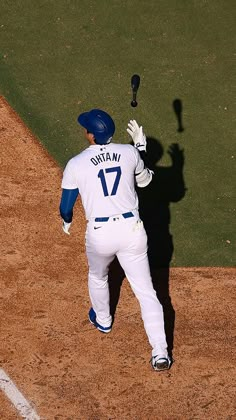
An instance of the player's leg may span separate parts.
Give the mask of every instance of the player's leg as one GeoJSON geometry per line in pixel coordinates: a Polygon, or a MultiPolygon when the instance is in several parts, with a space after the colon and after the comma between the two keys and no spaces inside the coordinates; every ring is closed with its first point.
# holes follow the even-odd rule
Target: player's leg
{"type": "Polygon", "coordinates": [[[101,229],[96,230],[93,226],[98,227],[93,222],[89,222],[86,233],[86,251],[89,269],[88,276],[88,286],[89,294],[92,306],[96,314],[96,321],[105,328],[111,326],[112,320],[110,312],[110,302],[108,279],[108,272],[110,264],[114,258],[114,255],[108,247],[109,243],[109,237],[108,239],[109,231],[107,225],[101,225],[101,229]]]}
{"type": "Polygon", "coordinates": [[[125,272],[127,278],[135,295],[140,303],[141,313],[145,328],[152,350],[152,356],[160,356],[167,357],[167,345],[164,327],[164,322],[163,309],[158,299],[152,283],[147,254],[147,236],[142,224],[138,223],[137,229],[133,229],[126,233],[129,238],[129,243],[127,247],[118,252],[117,256],[121,265],[125,272]]]}
{"type": "Polygon", "coordinates": [[[92,306],[96,314],[96,321],[104,327],[109,327],[112,322],[112,318],[110,314],[110,302],[108,279],[108,272],[109,266],[112,261],[114,257],[112,256],[105,257],[92,252],[87,250],[87,255],[89,268],[88,279],[88,286],[89,294],[92,306]]]}

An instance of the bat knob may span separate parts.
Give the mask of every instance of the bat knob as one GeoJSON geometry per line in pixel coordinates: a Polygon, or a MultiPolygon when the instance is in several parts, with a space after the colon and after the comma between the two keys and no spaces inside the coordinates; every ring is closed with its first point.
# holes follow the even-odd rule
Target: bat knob
{"type": "Polygon", "coordinates": [[[137,105],[137,101],[133,100],[132,99],[131,105],[132,107],[136,107],[137,105]]]}

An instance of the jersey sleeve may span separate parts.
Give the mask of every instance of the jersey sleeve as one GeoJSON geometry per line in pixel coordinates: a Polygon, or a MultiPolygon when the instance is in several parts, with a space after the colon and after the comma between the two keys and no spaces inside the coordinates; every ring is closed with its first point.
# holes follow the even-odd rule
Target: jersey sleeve
{"type": "Polygon", "coordinates": [[[64,189],[72,190],[78,188],[78,186],[75,174],[73,160],[72,158],[67,164],[64,170],[63,175],[61,187],[64,189]]]}
{"type": "Polygon", "coordinates": [[[138,151],[135,148],[137,161],[136,165],[135,174],[135,179],[137,186],[141,188],[145,187],[151,182],[153,175],[153,171],[150,171],[147,167],[146,169],[145,164],[140,155],[138,151]]]}
{"type": "Polygon", "coordinates": [[[145,165],[144,166],[144,161],[142,160],[138,151],[134,148],[136,160],[135,176],[136,175],[137,175],[141,173],[144,169],[145,165]]]}
{"type": "Polygon", "coordinates": [[[63,189],[61,199],[60,206],[59,211],[60,209],[60,214],[63,220],[68,223],[71,223],[73,216],[73,208],[79,193],[78,189],[69,190],[67,189],[63,189]]]}

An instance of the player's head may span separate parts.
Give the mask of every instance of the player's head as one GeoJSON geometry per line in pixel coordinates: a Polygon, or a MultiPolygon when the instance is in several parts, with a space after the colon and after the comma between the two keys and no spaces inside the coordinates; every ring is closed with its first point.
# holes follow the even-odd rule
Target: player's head
{"type": "Polygon", "coordinates": [[[79,124],[85,128],[88,132],[93,134],[95,143],[103,145],[103,144],[107,144],[111,141],[115,131],[115,125],[113,120],[109,114],[102,110],[98,109],[92,109],[91,111],[83,113],[79,115],[78,120],[79,124]]]}

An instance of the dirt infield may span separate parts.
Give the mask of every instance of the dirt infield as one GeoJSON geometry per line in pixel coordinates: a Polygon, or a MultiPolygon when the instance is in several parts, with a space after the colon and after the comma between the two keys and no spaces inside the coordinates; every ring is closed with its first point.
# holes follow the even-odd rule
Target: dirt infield
{"type": "MultiPolygon", "coordinates": [[[[78,201],[70,237],[63,234],[58,210],[60,195],[61,170],[1,97],[0,99],[1,218],[0,297],[1,333],[0,356],[0,369],[4,370],[35,409],[41,419],[127,420],[182,419],[236,419],[235,316],[235,288],[236,268],[176,268],[167,273],[159,272],[160,282],[168,278],[168,298],[165,307],[165,316],[169,345],[173,350],[174,363],[170,371],[159,373],[152,371],[148,362],[150,358],[150,349],[143,327],[137,302],[125,278],[122,284],[119,299],[118,281],[123,279],[118,270],[111,273],[111,289],[113,309],[117,311],[112,332],[107,335],[100,334],[89,323],[87,317],[89,302],[87,287],[87,266],[84,244],[85,221],[81,205],[78,201]]],[[[9,420],[21,418],[4,393],[0,391],[0,419],[9,420]]]]}

